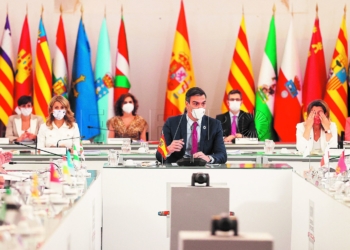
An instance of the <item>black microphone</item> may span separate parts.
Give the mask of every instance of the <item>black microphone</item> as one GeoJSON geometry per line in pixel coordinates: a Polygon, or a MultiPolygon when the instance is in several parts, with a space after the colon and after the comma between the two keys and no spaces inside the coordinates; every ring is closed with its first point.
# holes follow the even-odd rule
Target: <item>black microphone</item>
{"type": "Polygon", "coordinates": [[[23,146],[37,150],[38,150],[48,153],[52,155],[60,156],[61,157],[66,155],[55,154],[57,153],[52,153],[52,152],[37,148],[38,147],[34,147],[18,142],[13,142],[17,145],[19,145],[23,146]]]}
{"type": "Polygon", "coordinates": [[[62,141],[66,140],[81,139],[85,138],[85,136],[81,136],[77,137],[74,137],[61,139],[57,141],[57,145],[55,146],[58,147],[59,146],[59,142],[62,141]]]}
{"type": "Polygon", "coordinates": [[[110,130],[112,129],[98,127],[92,126],[87,126],[87,128],[92,129],[106,130],[109,131],[116,131],[114,130],[110,130]]]}

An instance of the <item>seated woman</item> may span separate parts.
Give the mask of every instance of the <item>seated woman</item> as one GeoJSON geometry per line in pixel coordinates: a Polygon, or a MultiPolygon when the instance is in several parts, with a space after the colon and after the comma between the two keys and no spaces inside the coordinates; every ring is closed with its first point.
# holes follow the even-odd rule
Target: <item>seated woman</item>
{"type": "Polygon", "coordinates": [[[337,148],[337,128],[335,123],[330,121],[329,116],[329,107],[324,101],[320,100],[315,100],[308,105],[307,112],[308,117],[305,122],[300,123],[296,125],[297,130],[296,135],[296,146],[298,151],[303,152],[307,150],[312,153],[321,153],[325,151],[326,147],[331,148],[337,148]]]}
{"type": "Polygon", "coordinates": [[[147,123],[142,117],[136,114],[138,107],[138,102],[134,96],[130,93],[127,93],[120,96],[115,105],[115,112],[116,116],[112,118],[107,121],[107,126],[109,130],[108,138],[130,138],[134,140],[141,140],[146,141],[146,137],[147,123]]]}
{"type": "Polygon", "coordinates": [[[70,105],[67,99],[61,96],[54,96],[50,102],[49,107],[49,115],[45,124],[42,124],[39,130],[37,148],[53,147],[57,147],[57,142],[59,147],[64,147],[72,149],[74,143],[78,149],[79,148],[80,142],[80,134],[78,126],[75,122],[74,113],[70,110],[70,105]],[[76,139],[69,139],[71,138],[78,138],[76,139]]]}
{"type": "Polygon", "coordinates": [[[32,101],[32,97],[28,96],[22,96],[18,99],[17,103],[20,113],[20,114],[11,116],[10,115],[6,130],[5,138],[9,138],[10,142],[17,141],[17,142],[28,141],[35,141],[37,136],[38,131],[41,125],[45,121],[43,121],[42,117],[32,114],[32,107],[33,103],[32,101]]]}

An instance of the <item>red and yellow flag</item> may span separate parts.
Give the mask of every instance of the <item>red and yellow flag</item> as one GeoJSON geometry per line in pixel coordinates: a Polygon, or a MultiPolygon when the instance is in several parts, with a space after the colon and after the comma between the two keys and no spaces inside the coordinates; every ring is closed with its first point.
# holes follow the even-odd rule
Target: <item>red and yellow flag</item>
{"type": "Polygon", "coordinates": [[[169,70],[167,82],[167,89],[165,101],[164,116],[164,120],[171,116],[178,115],[184,112],[185,108],[185,96],[188,89],[196,86],[193,66],[189,40],[187,29],[185,12],[182,0],[181,5],[175,36],[173,48],[169,70]]]}
{"type": "Polygon", "coordinates": [[[243,15],[237,39],[232,61],[225,92],[222,107],[222,112],[224,113],[228,111],[229,107],[227,106],[228,94],[232,89],[236,89],[240,91],[242,95],[243,102],[242,103],[241,109],[246,112],[252,113],[254,111],[255,103],[255,89],[253,72],[250,57],[245,25],[244,17],[243,15]]]}
{"type": "Polygon", "coordinates": [[[35,66],[34,87],[34,96],[33,100],[34,106],[34,111],[36,115],[41,115],[45,121],[48,114],[48,105],[52,97],[52,68],[51,63],[50,52],[45,30],[41,17],[39,27],[37,43],[36,54],[35,66]]]}
{"type": "Polygon", "coordinates": [[[322,40],[321,32],[319,24],[319,19],[317,14],[314,24],[312,36],[308,55],[307,66],[306,66],[304,82],[302,88],[302,101],[303,105],[302,107],[303,117],[305,121],[307,117],[307,108],[309,104],[313,101],[317,99],[323,99],[325,89],[327,81],[327,76],[325,63],[325,59],[322,40]]]}
{"type": "Polygon", "coordinates": [[[345,14],[344,14],[341,26],[339,32],[331,64],[329,77],[328,82],[326,86],[326,91],[325,95],[324,100],[329,106],[330,110],[330,120],[336,123],[339,136],[341,133],[341,131],[345,131],[346,118],[348,117],[348,104],[347,100],[348,96],[347,75],[348,69],[348,44],[346,24],[345,14]]]}
{"type": "Polygon", "coordinates": [[[157,150],[162,156],[164,160],[165,158],[166,160],[167,154],[168,156],[167,146],[164,136],[164,134],[162,134],[161,139],[160,137],[159,144],[157,150]]]}
{"type": "Polygon", "coordinates": [[[17,106],[17,101],[21,96],[26,95],[32,96],[33,83],[32,72],[32,59],[31,44],[30,35],[27,16],[26,16],[23,24],[21,36],[18,50],[17,63],[16,71],[15,76],[15,82],[14,105],[17,106]]]}

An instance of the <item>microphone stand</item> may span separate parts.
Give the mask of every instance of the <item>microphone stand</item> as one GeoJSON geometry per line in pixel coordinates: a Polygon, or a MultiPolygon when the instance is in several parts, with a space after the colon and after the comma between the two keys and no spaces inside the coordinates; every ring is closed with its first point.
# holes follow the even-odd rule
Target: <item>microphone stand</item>
{"type": "Polygon", "coordinates": [[[38,150],[48,153],[52,155],[54,155],[62,157],[64,155],[55,154],[57,153],[52,153],[52,152],[41,149],[36,148],[38,147],[34,147],[24,144],[23,144],[19,142],[13,142],[17,145],[19,145],[23,146],[37,150],[38,150]]]}
{"type": "Polygon", "coordinates": [[[56,147],[58,148],[59,147],[59,143],[60,141],[69,140],[78,139],[82,139],[86,137],[84,136],[78,136],[80,137],[75,137],[62,139],[58,140],[57,143],[56,147]]]}
{"type": "MultiPolygon", "coordinates": [[[[16,162],[12,161],[8,163],[11,165],[20,164],[53,164],[57,167],[56,168],[62,178],[63,173],[62,175],[61,167],[59,167],[57,163],[53,162],[28,162],[30,161],[26,162],[27,161],[20,162],[16,162]]],[[[29,178],[25,178],[27,179],[31,179],[31,177],[27,177],[29,178]]],[[[48,170],[44,171],[46,172],[50,171],[48,170]]]]}

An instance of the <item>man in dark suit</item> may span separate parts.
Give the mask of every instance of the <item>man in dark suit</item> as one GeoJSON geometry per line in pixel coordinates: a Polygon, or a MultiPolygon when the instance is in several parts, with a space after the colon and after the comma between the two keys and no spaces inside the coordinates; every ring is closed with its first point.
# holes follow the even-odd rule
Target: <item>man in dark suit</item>
{"type": "Polygon", "coordinates": [[[242,103],[242,96],[240,90],[231,90],[228,94],[227,106],[229,106],[230,111],[216,116],[216,119],[220,121],[222,126],[224,138],[224,142],[234,142],[235,138],[249,137],[250,138],[257,138],[257,134],[255,126],[254,119],[253,115],[240,110],[242,103]]]}
{"type": "MultiPolygon", "coordinates": [[[[186,112],[182,115],[172,117],[168,118],[163,127],[163,132],[167,147],[168,155],[164,163],[173,163],[180,159],[193,156],[195,158],[200,158],[209,163],[225,163],[227,160],[227,155],[225,146],[223,140],[222,128],[220,122],[205,115],[206,95],[204,91],[197,87],[189,89],[186,93],[186,112]]],[[[157,151],[156,156],[158,161],[162,161],[162,155],[157,151]]]]}

